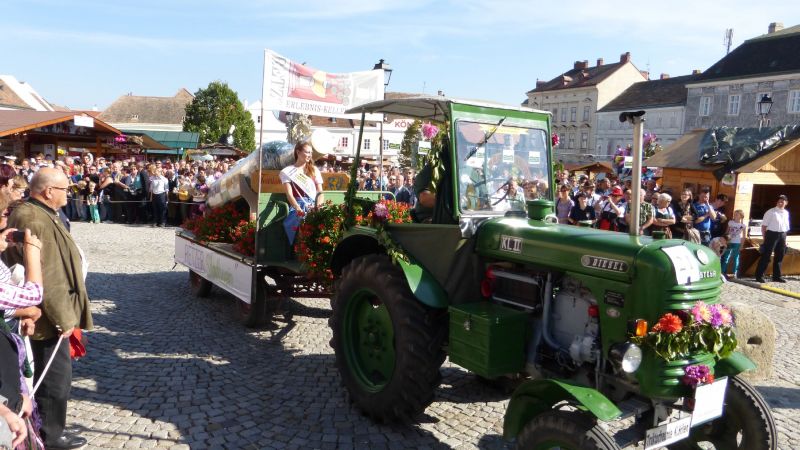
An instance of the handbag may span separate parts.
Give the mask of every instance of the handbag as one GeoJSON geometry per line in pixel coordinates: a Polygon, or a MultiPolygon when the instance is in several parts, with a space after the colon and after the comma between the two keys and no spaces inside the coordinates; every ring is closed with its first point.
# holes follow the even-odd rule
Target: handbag
{"type": "Polygon", "coordinates": [[[78,359],[86,355],[86,345],[88,342],[86,338],[82,333],[81,329],[75,328],[72,333],[69,337],[70,353],[70,357],[73,359],[78,359]]]}

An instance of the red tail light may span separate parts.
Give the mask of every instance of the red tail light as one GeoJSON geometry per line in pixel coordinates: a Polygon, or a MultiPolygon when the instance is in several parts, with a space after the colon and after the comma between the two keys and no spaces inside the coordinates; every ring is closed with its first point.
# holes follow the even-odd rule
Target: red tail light
{"type": "Polygon", "coordinates": [[[590,305],[588,308],[588,314],[590,317],[597,318],[599,315],[599,307],[596,305],[590,305]]]}

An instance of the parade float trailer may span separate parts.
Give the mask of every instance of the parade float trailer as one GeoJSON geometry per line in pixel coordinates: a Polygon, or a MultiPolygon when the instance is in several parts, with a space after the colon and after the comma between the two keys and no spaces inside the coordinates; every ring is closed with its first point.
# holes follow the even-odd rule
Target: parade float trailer
{"type": "MultiPolygon", "coordinates": [[[[347,112],[393,114],[439,123],[444,130],[427,157],[436,202],[431,222],[367,226],[350,223],[328,262],[336,280],[329,323],[337,368],[353,405],[379,423],[414,422],[433,401],[445,358],[484,379],[511,379],[516,385],[506,412],[503,434],[520,448],[616,449],[632,446],[639,448],[698,448],[702,442],[717,448],[776,449],[777,431],[768,404],[739,374],[756,366],[737,350],[730,309],[720,304],[721,280],[719,260],[708,248],[688,242],[639,236],[636,225],[626,234],[558,224],[553,214],[552,161],[549,112],[438,96],[377,101],[347,112]],[[504,196],[518,178],[537,182],[539,196],[518,210],[504,196]]],[[[303,268],[292,259],[280,223],[288,208],[282,193],[263,193],[263,186],[253,185],[253,169],[210,196],[257,195],[249,203],[258,216],[263,244],[257,245],[257,262],[195,241],[179,232],[176,238],[176,259],[190,268],[192,282],[200,294],[212,284],[242,290],[238,298],[249,301],[249,324],[266,317],[267,299],[276,276],[302,277],[303,268]]],[[[352,180],[343,199],[345,211],[368,210],[378,200],[356,191],[352,180]]],[[[642,117],[634,112],[620,117],[635,124],[634,144],[641,145],[642,117]]],[[[638,194],[641,160],[635,157],[633,184],[638,194]]],[[[638,223],[638,204],[631,223],[638,223]]]]}

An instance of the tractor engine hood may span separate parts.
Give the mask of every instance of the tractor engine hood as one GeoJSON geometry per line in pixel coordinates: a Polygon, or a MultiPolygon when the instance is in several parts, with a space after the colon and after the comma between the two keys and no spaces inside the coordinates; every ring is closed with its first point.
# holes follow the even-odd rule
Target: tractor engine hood
{"type": "Polygon", "coordinates": [[[684,284],[683,263],[688,262],[695,274],[690,274],[692,281],[708,276],[704,272],[715,257],[710,249],[678,240],[654,240],[648,236],[635,237],[627,234],[582,227],[553,224],[537,220],[504,217],[485,221],[478,231],[476,251],[482,256],[504,261],[516,262],[550,269],[581,273],[630,283],[635,275],[635,263],[637,258],[654,262],[665,272],[676,271],[674,277],[682,278],[677,284],[684,284]]]}

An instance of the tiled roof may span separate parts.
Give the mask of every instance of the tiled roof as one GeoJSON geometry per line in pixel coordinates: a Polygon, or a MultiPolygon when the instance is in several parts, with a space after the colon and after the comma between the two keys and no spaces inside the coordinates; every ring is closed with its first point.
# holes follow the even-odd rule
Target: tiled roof
{"type": "Polygon", "coordinates": [[[0,106],[9,107],[17,109],[33,109],[22,100],[4,81],[0,79],[0,106]]]}
{"type": "MultiPolygon", "coordinates": [[[[29,130],[53,124],[71,121],[75,118],[75,112],[60,112],[46,111],[24,110],[14,110],[6,111],[0,110],[0,136],[4,136],[29,130]]],[[[94,131],[107,133],[120,134],[120,131],[99,119],[95,119],[94,131]]]]}
{"type": "Polygon", "coordinates": [[[639,82],[635,83],[597,112],[619,111],[637,108],[649,108],[682,105],[686,104],[687,92],[686,84],[698,78],[700,75],[687,75],[671,78],[639,82]]]}
{"type": "Polygon", "coordinates": [[[138,123],[159,124],[182,124],[184,119],[186,106],[191,102],[193,97],[183,88],[173,97],[158,97],[125,95],[120,97],[98,116],[103,120],[110,123],[117,123],[134,124],[138,123]]]}
{"type": "Polygon", "coordinates": [[[625,64],[622,62],[614,63],[580,69],[581,68],[574,68],[544,83],[537,83],[537,87],[528,92],[539,92],[592,86],[601,82],[625,64]]]}
{"type": "Polygon", "coordinates": [[[800,72],[800,24],[777,32],[760,36],[746,41],[705,71],[696,81],[702,82],[723,79],[745,78],[785,73],[800,72]]]}

